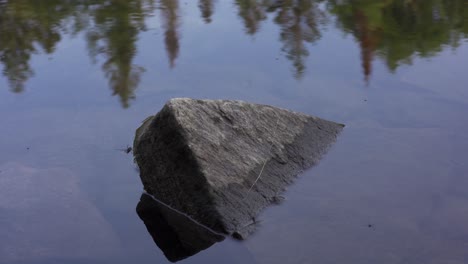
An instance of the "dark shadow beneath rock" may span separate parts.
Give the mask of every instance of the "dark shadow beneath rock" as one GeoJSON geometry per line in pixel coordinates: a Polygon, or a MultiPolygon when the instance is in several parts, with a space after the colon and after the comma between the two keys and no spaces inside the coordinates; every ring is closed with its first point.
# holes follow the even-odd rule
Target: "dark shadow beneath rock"
{"type": "Polygon", "coordinates": [[[263,208],[275,202],[284,189],[304,170],[318,163],[321,158],[335,141],[344,125],[303,114],[269,106],[248,103],[240,101],[216,100],[199,100],[180,98],[170,100],[157,115],[147,118],[136,133],[134,144],[134,155],[140,169],[140,176],[146,191],[165,203],[190,216],[197,221],[219,233],[236,234],[242,238],[252,232],[252,222],[263,208]]]}
{"type": "Polygon", "coordinates": [[[143,194],[141,197],[136,209],[139,216],[143,221],[148,231],[157,245],[163,252],[169,261],[174,262],[181,260],[196,254],[201,251],[207,249],[215,243],[225,240],[225,236],[218,234],[195,222],[186,216],[178,212],[155,200],[147,194],[143,194]]]}

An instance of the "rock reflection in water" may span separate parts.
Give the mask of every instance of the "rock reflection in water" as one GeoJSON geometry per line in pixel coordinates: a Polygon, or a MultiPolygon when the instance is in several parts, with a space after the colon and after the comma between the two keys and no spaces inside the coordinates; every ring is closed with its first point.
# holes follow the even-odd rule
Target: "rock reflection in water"
{"type": "Polygon", "coordinates": [[[196,254],[201,251],[206,249],[218,242],[223,241],[225,237],[212,231],[193,221],[186,216],[178,212],[155,200],[150,196],[146,194],[142,194],[136,209],[139,216],[143,221],[148,231],[157,245],[163,252],[169,261],[176,262],[196,254]]]}

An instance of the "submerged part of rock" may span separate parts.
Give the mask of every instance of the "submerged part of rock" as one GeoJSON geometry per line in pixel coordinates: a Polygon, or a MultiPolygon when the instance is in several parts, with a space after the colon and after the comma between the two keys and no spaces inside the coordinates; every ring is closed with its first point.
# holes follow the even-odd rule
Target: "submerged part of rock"
{"type": "Polygon", "coordinates": [[[217,232],[232,234],[239,238],[245,238],[255,224],[255,218],[261,210],[273,202],[301,171],[316,164],[334,142],[344,125],[307,115],[265,105],[254,104],[241,101],[219,100],[199,100],[179,98],[170,100],[157,115],[147,118],[141,127],[137,129],[134,144],[135,159],[140,169],[140,176],[146,191],[158,199],[217,232]]]}
{"type": "Polygon", "coordinates": [[[143,193],[137,206],[137,212],[139,216],[143,221],[148,231],[157,245],[161,249],[169,261],[174,262],[184,259],[212,246],[214,243],[222,241],[225,237],[210,230],[195,222],[188,217],[153,199],[151,196],[143,193]]]}

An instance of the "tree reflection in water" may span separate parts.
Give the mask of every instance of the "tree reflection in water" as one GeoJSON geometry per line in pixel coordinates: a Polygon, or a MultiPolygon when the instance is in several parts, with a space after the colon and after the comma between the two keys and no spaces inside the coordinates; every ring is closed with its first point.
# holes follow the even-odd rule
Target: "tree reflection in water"
{"type": "MultiPolygon", "coordinates": [[[[411,64],[414,57],[432,57],[448,46],[456,49],[468,35],[468,0],[413,0],[409,1],[391,0],[234,0],[234,5],[248,35],[256,35],[261,29],[261,23],[271,18],[280,30],[279,40],[286,58],[292,62],[294,76],[299,79],[306,73],[306,61],[311,51],[310,45],[321,38],[324,26],[335,20],[338,28],[354,37],[361,50],[361,62],[364,78],[367,82],[371,78],[373,61],[377,58],[385,62],[390,71],[395,71],[401,64],[411,64]]],[[[122,106],[128,108],[145,69],[133,63],[137,50],[138,35],[145,31],[147,20],[158,8],[164,31],[164,41],[170,67],[175,67],[180,51],[180,6],[178,0],[107,0],[47,1],[25,0],[6,1],[0,0],[0,62],[3,67],[3,75],[9,84],[11,91],[18,93],[23,91],[27,82],[34,74],[30,61],[33,55],[38,53],[53,54],[64,33],[75,35],[83,33],[86,37],[90,57],[95,61],[100,57],[104,59],[102,70],[107,79],[113,94],[119,96],[122,106]]],[[[199,0],[198,5],[202,20],[206,23],[211,23],[216,0],[199,0]]]]}
{"type": "Polygon", "coordinates": [[[145,30],[145,19],[152,14],[151,8],[154,8],[154,0],[145,0],[131,1],[113,0],[109,1],[99,0],[64,1],[55,0],[49,1],[21,0],[17,1],[0,1],[0,60],[4,67],[3,74],[8,80],[13,92],[22,92],[28,79],[33,76],[33,71],[30,66],[31,55],[39,52],[37,45],[47,54],[53,53],[57,44],[61,39],[61,35],[69,33],[76,34],[84,32],[86,36],[90,56],[96,61],[96,56],[102,56],[105,61],[102,68],[114,95],[118,95],[124,108],[129,107],[129,100],[135,97],[133,93],[138,86],[143,68],[133,64],[133,60],[136,54],[136,43],[139,33],[145,30]]]}
{"type": "Polygon", "coordinates": [[[29,0],[19,0],[17,1],[0,1],[0,61],[3,66],[3,74],[9,82],[10,87],[13,92],[18,93],[22,92],[28,79],[32,77],[34,73],[29,64],[32,54],[38,53],[41,50],[48,54],[53,53],[57,44],[61,39],[62,21],[70,15],[70,10],[69,5],[62,3],[62,1],[50,1],[45,4],[39,1],[29,0]],[[49,11],[52,4],[56,11],[51,16],[49,11]]]}
{"type": "Polygon", "coordinates": [[[178,15],[179,7],[179,0],[160,0],[160,7],[163,20],[163,27],[165,31],[164,35],[165,39],[166,50],[168,55],[170,67],[173,68],[175,65],[175,60],[177,59],[179,52],[179,36],[178,32],[179,22],[179,13],[178,15]]]}
{"type": "Polygon", "coordinates": [[[439,0],[413,0],[407,1],[389,0],[385,1],[365,0],[328,0],[327,6],[331,14],[337,18],[338,27],[354,36],[361,49],[361,57],[364,76],[366,80],[370,77],[372,70],[372,62],[375,56],[380,57],[386,64],[390,71],[395,71],[401,64],[411,64],[414,57],[430,57],[435,55],[447,45],[455,48],[459,46],[462,39],[468,37],[468,1],[462,0],[443,1],[439,0]]]}
{"type": "Polygon", "coordinates": [[[199,4],[198,5],[201,12],[201,16],[203,19],[205,23],[211,23],[212,21],[211,15],[212,16],[214,12],[214,1],[212,0],[199,0],[199,4]]]}
{"type": "Polygon", "coordinates": [[[108,81],[114,95],[118,95],[124,108],[129,107],[129,100],[134,98],[134,91],[138,86],[144,68],[132,63],[136,53],[136,43],[140,32],[146,30],[145,21],[145,4],[141,1],[106,1],[90,10],[90,16],[93,20],[93,26],[88,28],[87,37],[89,53],[94,57],[101,54],[105,59],[102,69],[108,81]]]}

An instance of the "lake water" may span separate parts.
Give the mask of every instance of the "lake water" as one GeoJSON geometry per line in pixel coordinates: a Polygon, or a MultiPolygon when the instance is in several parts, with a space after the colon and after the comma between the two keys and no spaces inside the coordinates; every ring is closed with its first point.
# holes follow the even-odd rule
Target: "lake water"
{"type": "Polygon", "coordinates": [[[167,100],[174,97],[237,99],[282,107],[346,124],[345,130],[320,164],[305,173],[285,192],[286,202],[268,209],[260,216],[261,228],[244,243],[227,239],[179,263],[401,263],[460,264],[468,262],[468,1],[333,0],[201,0],[197,1],[159,0],[86,0],[74,1],[0,0],[0,147],[0,263],[169,263],[135,210],[143,190],[132,155],[120,150],[132,144],[135,130],[146,117],[159,111],[167,100]]]}

